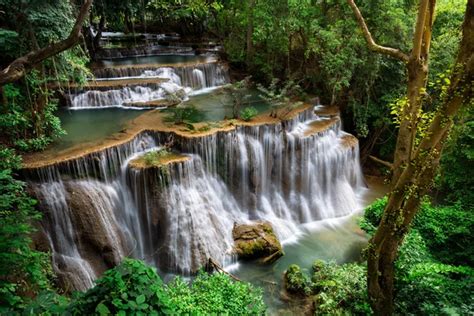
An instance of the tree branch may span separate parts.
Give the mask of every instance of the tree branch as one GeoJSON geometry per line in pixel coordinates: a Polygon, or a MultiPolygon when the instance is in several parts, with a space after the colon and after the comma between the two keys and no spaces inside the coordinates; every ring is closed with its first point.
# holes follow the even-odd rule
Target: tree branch
{"type": "Polygon", "coordinates": [[[417,59],[421,58],[420,57],[422,44],[423,40],[423,36],[425,28],[425,21],[427,17],[427,12],[428,8],[429,0],[421,0],[418,11],[418,13],[415,31],[413,41],[413,47],[412,56],[417,59]]]}
{"type": "Polygon", "coordinates": [[[360,11],[354,1],[355,0],[347,0],[347,2],[351,7],[354,13],[358,23],[363,33],[365,39],[369,48],[370,49],[376,52],[387,55],[394,58],[398,59],[404,62],[408,62],[409,56],[400,50],[395,48],[387,47],[379,45],[375,43],[362,15],[360,11]]]}
{"type": "Polygon", "coordinates": [[[375,162],[376,162],[390,169],[391,171],[393,168],[393,164],[389,162],[383,160],[371,155],[369,155],[369,158],[375,162]]]}
{"type": "Polygon", "coordinates": [[[0,72],[0,86],[19,80],[37,64],[48,58],[57,54],[74,46],[78,43],[82,36],[81,32],[83,23],[89,14],[89,10],[92,4],[93,0],[85,0],[85,1],[81,8],[77,18],[69,36],[65,39],[38,50],[32,51],[27,54],[16,59],[0,72]]]}

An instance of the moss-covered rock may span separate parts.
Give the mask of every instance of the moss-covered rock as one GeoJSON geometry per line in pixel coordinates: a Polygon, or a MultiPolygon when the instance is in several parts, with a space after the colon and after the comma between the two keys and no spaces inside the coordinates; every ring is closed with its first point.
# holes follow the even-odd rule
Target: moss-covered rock
{"type": "Polygon", "coordinates": [[[234,224],[232,233],[234,241],[234,250],[240,259],[252,260],[253,259],[259,259],[259,262],[263,264],[269,264],[274,262],[284,254],[280,243],[274,232],[270,222],[255,222],[251,224],[234,224]]]}
{"type": "Polygon", "coordinates": [[[166,149],[156,150],[150,151],[134,159],[129,162],[129,166],[132,168],[139,169],[149,168],[162,167],[175,163],[183,162],[189,160],[190,156],[185,155],[170,151],[166,149]]]}

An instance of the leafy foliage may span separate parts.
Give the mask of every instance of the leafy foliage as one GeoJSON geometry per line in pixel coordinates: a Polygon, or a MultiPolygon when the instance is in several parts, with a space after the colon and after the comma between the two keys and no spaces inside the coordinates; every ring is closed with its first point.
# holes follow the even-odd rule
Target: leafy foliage
{"type": "Polygon", "coordinates": [[[164,148],[163,149],[157,150],[153,150],[146,153],[145,153],[143,158],[145,162],[146,165],[150,166],[159,164],[160,158],[166,157],[167,156],[171,154],[171,153],[168,149],[164,148]]]}
{"type": "MultiPolygon", "coordinates": [[[[397,291],[395,300],[399,314],[467,314],[472,313],[474,306],[473,300],[469,293],[473,291],[474,272],[472,268],[473,251],[471,246],[473,242],[472,231],[474,227],[474,221],[472,217],[472,210],[465,210],[458,206],[450,207],[442,206],[436,207],[425,201],[416,217],[411,230],[405,238],[396,261],[397,291]]],[[[360,224],[369,234],[373,234],[381,219],[386,202],[386,198],[377,201],[368,207],[360,224]]]]}
{"type": "Polygon", "coordinates": [[[383,198],[375,200],[372,204],[365,208],[364,215],[360,220],[359,226],[370,235],[372,235],[375,233],[376,229],[379,224],[382,217],[385,206],[387,202],[387,197],[383,197],[383,198]]]}
{"type": "Polygon", "coordinates": [[[72,302],[69,309],[73,314],[82,314],[86,315],[95,314],[106,315],[111,313],[120,315],[137,314],[146,314],[150,315],[167,314],[174,312],[167,294],[163,283],[157,274],[155,269],[147,266],[142,262],[135,260],[125,259],[122,264],[113,269],[109,270],[96,282],[96,286],[91,289],[72,302]]]}
{"type": "Polygon", "coordinates": [[[137,315],[141,314],[154,315],[181,314],[233,314],[248,315],[263,314],[265,310],[260,290],[255,289],[247,284],[231,280],[228,276],[221,274],[212,274],[200,273],[190,286],[179,277],[167,285],[163,284],[155,269],[146,265],[141,261],[129,259],[125,259],[121,265],[106,272],[103,277],[98,280],[96,286],[74,300],[68,308],[68,311],[74,314],[98,314],[137,315]]]}
{"type": "Polygon", "coordinates": [[[10,310],[20,309],[25,306],[24,293],[35,294],[50,287],[48,277],[51,273],[48,254],[36,251],[30,248],[31,239],[30,234],[35,231],[32,224],[40,218],[40,214],[34,209],[36,201],[29,197],[24,189],[25,183],[14,179],[14,171],[20,167],[21,161],[12,149],[0,147],[0,313],[10,310]]]}
{"type": "Polygon", "coordinates": [[[371,314],[370,307],[366,290],[366,268],[362,265],[354,263],[339,265],[333,262],[327,263],[321,260],[316,260],[313,265],[313,273],[311,279],[303,273],[300,267],[296,265],[290,265],[285,274],[286,288],[289,292],[304,295],[312,295],[315,305],[315,314],[330,315],[341,315],[347,313],[358,315],[364,315],[371,314]]]}
{"type": "Polygon", "coordinates": [[[258,113],[257,109],[256,109],[253,107],[245,107],[240,113],[240,118],[245,121],[249,121],[253,119],[258,113]]]}
{"type": "Polygon", "coordinates": [[[350,311],[355,315],[367,315],[372,313],[368,301],[366,287],[366,267],[356,263],[351,263],[342,265],[338,265],[332,262],[328,263],[321,261],[317,261],[313,266],[312,286],[313,290],[316,309],[315,313],[329,315],[342,314],[346,311],[350,311]]]}
{"type": "MultiPolygon", "coordinates": [[[[0,111],[0,131],[2,135],[1,143],[15,147],[22,151],[39,150],[43,149],[57,137],[64,133],[61,128],[59,119],[54,115],[58,102],[52,96],[52,92],[48,87],[48,83],[52,81],[61,82],[69,81],[84,82],[91,72],[86,68],[87,57],[81,48],[77,47],[52,57],[37,65],[33,65],[35,70],[29,73],[25,79],[3,87],[0,111]]],[[[67,37],[75,21],[75,8],[72,3],[58,0],[48,1],[30,1],[27,6],[20,2],[8,1],[0,1],[0,26],[0,40],[1,46],[0,52],[1,68],[5,67],[15,59],[31,51],[37,50],[67,37]]]]}
{"type": "Polygon", "coordinates": [[[291,264],[288,268],[285,273],[285,285],[287,290],[292,293],[298,294],[307,295],[311,293],[311,286],[309,278],[302,272],[300,267],[295,264],[291,264]]]}
{"type": "Polygon", "coordinates": [[[466,209],[474,209],[474,193],[472,189],[474,186],[474,170],[472,166],[474,162],[474,107],[469,107],[466,112],[459,117],[457,122],[454,126],[444,150],[441,161],[441,169],[436,181],[441,200],[447,204],[459,204],[466,209]]]}
{"type": "Polygon", "coordinates": [[[166,117],[166,121],[172,122],[176,124],[191,123],[200,121],[202,115],[200,111],[193,105],[188,106],[182,105],[177,106],[166,109],[170,114],[166,117]]]}
{"type": "Polygon", "coordinates": [[[233,280],[225,274],[217,273],[211,275],[201,272],[190,286],[179,277],[167,285],[168,294],[177,314],[199,314],[206,315],[210,314],[249,315],[260,315],[265,313],[265,307],[262,297],[262,291],[242,282],[237,282],[233,280]]]}

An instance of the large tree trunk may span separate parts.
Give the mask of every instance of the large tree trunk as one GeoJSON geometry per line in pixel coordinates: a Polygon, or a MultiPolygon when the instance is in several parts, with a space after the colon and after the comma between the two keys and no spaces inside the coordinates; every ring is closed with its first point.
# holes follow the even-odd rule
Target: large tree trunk
{"type": "Polygon", "coordinates": [[[441,155],[444,143],[453,124],[453,118],[462,106],[472,105],[474,72],[474,0],[468,0],[465,18],[463,25],[463,36],[446,99],[431,123],[428,131],[406,166],[394,183],[382,220],[375,234],[369,243],[368,252],[368,290],[374,312],[378,315],[392,315],[393,309],[394,265],[400,244],[408,231],[412,221],[419,208],[421,198],[431,186],[441,155]]]}
{"type": "Polygon", "coordinates": [[[400,124],[394,156],[392,183],[393,187],[406,166],[411,157],[413,150],[418,121],[418,117],[422,102],[422,93],[426,86],[428,74],[428,65],[432,28],[434,20],[435,0],[421,0],[420,4],[415,32],[413,40],[413,48],[406,66],[408,74],[407,97],[407,102],[402,111],[402,117],[400,124]]]}
{"type": "Polygon", "coordinates": [[[56,43],[50,45],[44,48],[30,52],[23,56],[18,58],[0,72],[0,86],[9,83],[14,82],[21,78],[38,64],[44,60],[74,46],[79,43],[81,36],[82,25],[89,13],[89,10],[92,4],[93,0],[85,0],[85,2],[82,6],[73,28],[68,38],[56,43]]]}

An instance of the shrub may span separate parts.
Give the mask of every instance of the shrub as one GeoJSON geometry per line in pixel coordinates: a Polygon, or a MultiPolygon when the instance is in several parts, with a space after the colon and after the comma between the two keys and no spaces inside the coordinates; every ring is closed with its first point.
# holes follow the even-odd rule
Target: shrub
{"type": "MultiPolygon", "coordinates": [[[[474,238],[471,233],[474,229],[474,221],[471,210],[466,210],[459,206],[432,206],[429,202],[425,201],[420,205],[420,210],[416,216],[411,228],[417,230],[430,252],[436,259],[448,264],[465,265],[472,265],[474,262],[474,250],[471,246],[474,242],[474,238]]],[[[383,211],[388,199],[385,197],[377,200],[366,209],[364,215],[359,224],[361,228],[370,234],[374,233],[382,217],[383,211]]]]}
{"type": "Polygon", "coordinates": [[[217,273],[211,275],[201,272],[190,286],[179,277],[172,281],[167,287],[168,294],[177,314],[187,314],[208,315],[212,314],[245,315],[261,315],[265,313],[265,307],[262,296],[262,291],[242,282],[237,282],[233,280],[225,274],[217,273]]]}
{"type": "Polygon", "coordinates": [[[20,168],[21,158],[15,154],[14,150],[0,147],[0,315],[4,312],[23,308],[25,303],[24,293],[35,294],[50,287],[48,278],[52,273],[48,254],[36,251],[30,248],[31,241],[30,234],[35,231],[31,224],[40,219],[40,214],[34,208],[36,201],[27,195],[24,188],[26,183],[14,179],[14,170],[20,168]]]}
{"type": "Polygon", "coordinates": [[[366,267],[356,263],[351,263],[342,265],[338,265],[334,262],[326,263],[323,261],[318,261],[313,264],[312,289],[315,296],[315,314],[320,314],[335,315],[348,313],[358,315],[364,315],[371,314],[366,288],[366,267]]]}
{"type": "MultiPolygon", "coordinates": [[[[473,241],[472,232],[474,223],[470,210],[463,210],[460,206],[440,207],[435,207],[426,201],[421,204],[420,210],[416,216],[410,231],[406,236],[400,248],[395,264],[396,272],[395,295],[396,313],[401,314],[421,314],[425,315],[438,314],[446,315],[467,314],[474,313],[474,302],[471,294],[474,289],[474,270],[470,267],[458,265],[472,265],[473,255],[472,245],[473,241]]],[[[366,209],[364,216],[359,225],[370,234],[373,234],[381,219],[386,202],[386,198],[376,201],[366,209]]]]}
{"type": "Polygon", "coordinates": [[[303,295],[309,295],[311,292],[311,285],[310,281],[306,275],[302,272],[300,267],[295,264],[290,265],[285,273],[285,281],[286,289],[291,293],[303,295]]]}
{"type": "Polygon", "coordinates": [[[103,315],[112,313],[117,315],[140,314],[138,313],[151,315],[166,314],[174,313],[174,311],[161,279],[154,268],[147,266],[139,260],[125,259],[122,264],[108,271],[97,281],[95,286],[83,294],[70,305],[69,310],[72,314],[80,314],[85,315],[98,314],[103,315]]]}
{"type": "Polygon", "coordinates": [[[253,107],[245,107],[240,113],[240,118],[245,121],[249,121],[253,119],[258,113],[257,109],[256,109],[253,107]]]}
{"type": "Polygon", "coordinates": [[[166,121],[175,123],[176,124],[182,124],[188,122],[195,123],[201,121],[203,117],[203,113],[198,110],[193,104],[189,106],[179,106],[168,108],[166,111],[170,113],[165,119],[166,121]]]}
{"type": "Polygon", "coordinates": [[[163,158],[172,153],[167,149],[165,148],[161,148],[163,149],[156,150],[152,150],[144,154],[143,158],[146,165],[148,166],[152,166],[158,164],[159,164],[160,158],[163,158]]]}
{"type": "Polygon", "coordinates": [[[360,219],[359,226],[370,235],[374,234],[381,220],[387,200],[387,196],[382,198],[378,199],[366,208],[363,217],[360,219]]]}
{"type": "Polygon", "coordinates": [[[249,315],[264,314],[265,308],[262,297],[262,291],[242,282],[235,282],[226,275],[217,273],[211,275],[201,272],[191,285],[178,277],[167,285],[163,284],[155,269],[138,260],[125,259],[122,264],[108,271],[97,281],[96,286],[78,297],[68,308],[68,313],[85,315],[94,314],[143,315],[188,314],[198,315],[217,314],[230,314],[249,315]]]}
{"type": "Polygon", "coordinates": [[[474,303],[472,295],[474,288],[474,269],[466,267],[458,267],[430,261],[416,264],[409,269],[408,273],[397,281],[397,294],[395,299],[397,312],[402,315],[410,314],[421,315],[471,315],[474,311],[474,303]]]}

